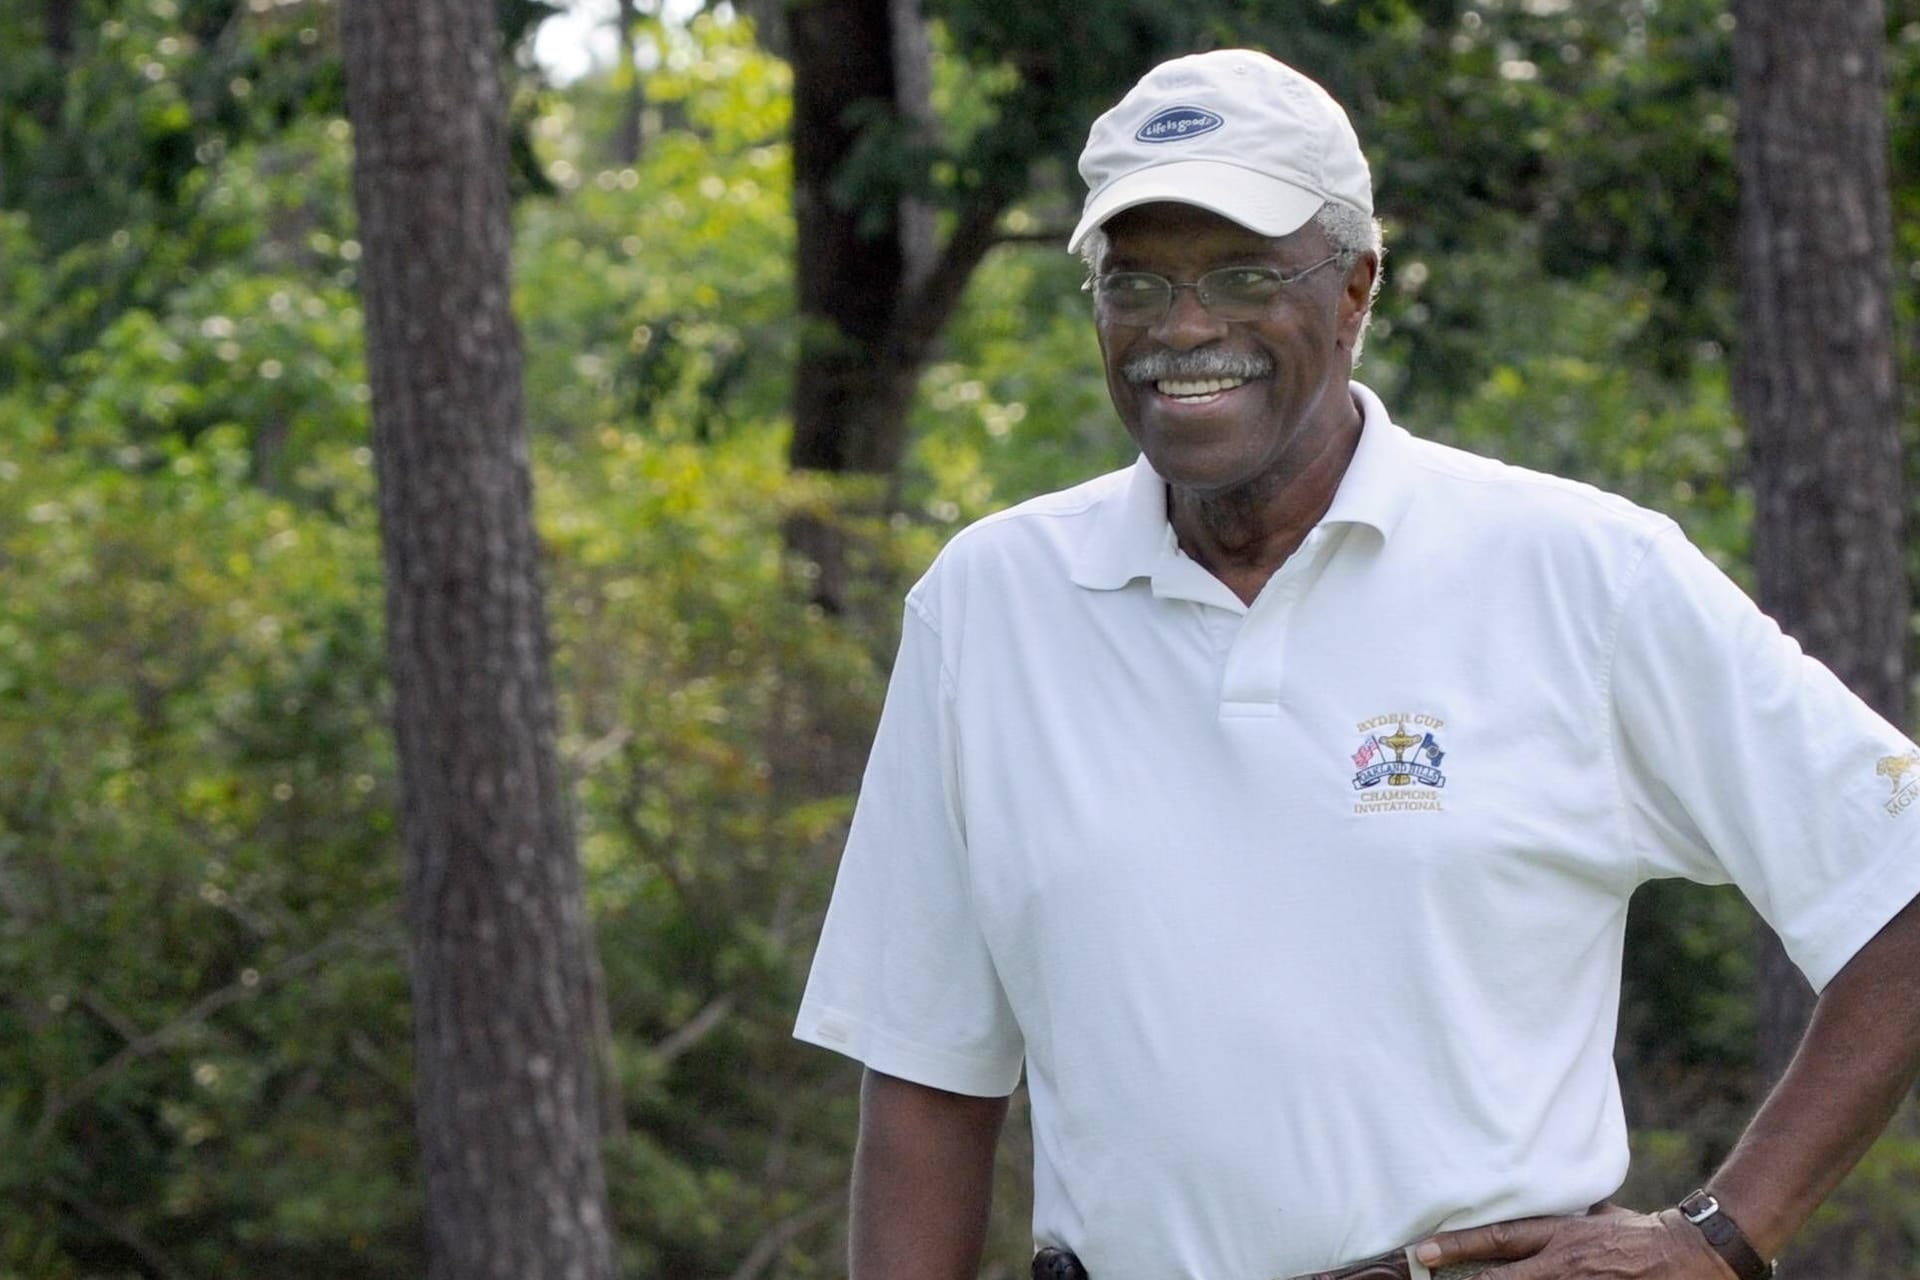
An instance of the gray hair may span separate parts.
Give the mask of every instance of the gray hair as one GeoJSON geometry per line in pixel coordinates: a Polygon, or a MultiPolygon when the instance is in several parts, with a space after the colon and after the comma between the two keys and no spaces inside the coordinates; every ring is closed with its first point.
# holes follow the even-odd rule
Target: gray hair
{"type": "MultiPolygon", "coordinates": [[[[1318,225],[1346,268],[1364,254],[1370,253],[1375,257],[1376,268],[1352,354],[1353,364],[1357,366],[1361,358],[1367,329],[1371,321],[1373,304],[1381,288],[1383,275],[1379,267],[1384,257],[1382,224],[1375,218],[1349,205],[1331,201],[1322,204],[1311,220],[1318,225]]],[[[1094,228],[1082,243],[1080,253],[1090,273],[1097,274],[1109,247],[1109,239],[1102,228],[1094,228]]]]}

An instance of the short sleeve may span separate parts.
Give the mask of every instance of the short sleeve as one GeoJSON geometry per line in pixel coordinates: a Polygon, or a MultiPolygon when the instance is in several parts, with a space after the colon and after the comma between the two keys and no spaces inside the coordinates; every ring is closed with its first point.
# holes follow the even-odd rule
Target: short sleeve
{"type": "Polygon", "coordinates": [[[898,656],[795,1030],[796,1038],[855,1057],[872,1069],[935,1088],[978,1096],[1008,1095],[1017,1083],[1025,1049],[974,912],[959,804],[956,745],[951,690],[943,668],[939,634],[910,596],[898,656]]]}
{"type": "Polygon", "coordinates": [[[1850,692],[1824,665],[1809,657],[1671,525],[1653,538],[1621,606],[1611,678],[1616,758],[1630,827],[1645,877],[1682,876],[1706,883],[1736,883],[1780,937],[1788,953],[1814,986],[1820,989],[1920,888],[1920,756],[1911,742],[1850,692]]]}

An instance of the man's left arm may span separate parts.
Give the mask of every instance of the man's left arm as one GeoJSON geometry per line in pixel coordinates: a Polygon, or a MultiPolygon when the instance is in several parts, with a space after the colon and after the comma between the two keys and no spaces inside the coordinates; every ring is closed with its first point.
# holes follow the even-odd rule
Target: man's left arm
{"type": "MultiPolygon", "coordinates": [[[[1754,1116],[1730,1156],[1707,1185],[1762,1258],[1775,1257],[1877,1138],[1920,1074],[1920,898],[1913,900],[1852,957],[1825,988],[1790,1067],[1754,1116]]],[[[1442,1233],[1421,1244],[1418,1253],[1426,1265],[1517,1260],[1488,1272],[1489,1280],[1725,1280],[1732,1272],[1697,1229],[1671,1207],[1656,1214],[1616,1213],[1525,1219],[1442,1233]]]]}

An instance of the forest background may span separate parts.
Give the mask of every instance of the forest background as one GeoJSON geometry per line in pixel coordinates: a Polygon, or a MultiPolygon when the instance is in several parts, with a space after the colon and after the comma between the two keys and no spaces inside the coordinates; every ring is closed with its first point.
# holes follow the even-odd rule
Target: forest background
{"type": "MultiPolygon", "coordinates": [[[[395,758],[339,11],[331,0],[0,2],[0,1076],[0,1277],[420,1276],[425,1273],[395,758]]],[[[840,478],[790,463],[796,366],[810,337],[796,303],[792,50],[761,11],[622,8],[629,58],[561,86],[530,55],[545,7],[507,0],[499,8],[511,99],[516,295],[566,770],[604,986],[605,1166],[622,1276],[796,1277],[838,1274],[857,1068],[787,1038],[891,652],[900,590],[962,522],[1130,458],[1104,394],[1078,265],[1060,247],[1078,197],[1070,158],[1087,121],[1021,117],[1052,65],[1002,6],[928,5],[928,132],[871,130],[831,187],[844,209],[897,209],[907,196],[951,234],[997,171],[971,143],[1011,146],[1019,189],[996,201],[963,294],[915,371],[899,456],[878,473],[884,494],[847,501],[840,478]],[[796,531],[830,517],[838,532],[833,590],[795,550],[796,531]]],[[[1349,105],[1373,161],[1391,252],[1362,375],[1421,434],[1599,483],[1668,513],[1746,582],[1753,500],[1731,386],[1735,348],[1732,15],[1716,0],[1314,0],[1189,6],[1175,20],[1115,5],[1106,54],[1254,42],[1320,76],[1349,105]]],[[[1736,894],[1659,883],[1635,899],[1619,1054],[1637,1160],[1624,1201],[1654,1205],[1683,1193],[1722,1155],[1759,1090],[1751,917],[1736,894]]],[[[1847,1258],[1845,1275],[1909,1275],[1920,1250],[1920,1136],[1907,1114],[1815,1221],[1804,1249],[1847,1258]]],[[[1901,381],[1911,387],[1920,261],[1920,3],[1893,0],[1886,23],[1901,381]]],[[[986,1275],[1020,1275],[1026,1248],[1023,1133],[1013,1121],[986,1275]]]]}

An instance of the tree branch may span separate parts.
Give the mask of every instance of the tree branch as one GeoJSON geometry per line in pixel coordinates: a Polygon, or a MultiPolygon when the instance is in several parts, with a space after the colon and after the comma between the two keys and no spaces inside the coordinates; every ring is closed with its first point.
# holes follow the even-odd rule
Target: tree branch
{"type": "Polygon", "coordinates": [[[712,1000],[690,1019],[653,1046],[652,1053],[659,1064],[664,1067],[689,1051],[721,1024],[732,1012],[735,998],[730,994],[724,994],[712,1000]]]}
{"type": "Polygon", "coordinates": [[[923,283],[906,298],[886,342],[885,362],[900,370],[917,370],[956,309],[977,266],[1000,238],[997,228],[999,217],[1009,201],[1009,194],[995,189],[982,190],[959,213],[958,221],[923,283]]]}
{"type": "Polygon", "coordinates": [[[1004,231],[996,233],[994,240],[995,244],[1041,244],[1057,246],[1063,249],[1072,234],[1072,227],[1054,227],[1028,231],[1004,231]]]}
{"type": "Polygon", "coordinates": [[[754,1280],[773,1263],[783,1249],[806,1231],[841,1210],[847,1204],[848,1192],[841,1190],[805,1208],[776,1224],[759,1238],[729,1280],[754,1280]]]}
{"type": "Polygon", "coordinates": [[[62,1116],[128,1070],[135,1062],[173,1044],[182,1034],[201,1025],[226,1008],[261,995],[268,989],[313,968],[338,951],[369,940],[365,933],[345,932],[330,937],[257,976],[253,982],[236,981],[207,994],[174,1019],[154,1031],[133,1037],[109,1060],[86,1075],[63,1095],[57,1093],[37,1122],[30,1144],[36,1150],[43,1146],[62,1116]]]}
{"type": "Polygon", "coordinates": [[[624,747],[636,736],[631,726],[619,725],[591,743],[581,748],[574,756],[571,762],[575,778],[583,778],[591,774],[600,765],[624,747]]]}
{"type": "Polygon", "coordinates": [[[110,1004],[92,990],[84,989],[78,993],[76,998],[83,1008],[92,1013],[128,1043],[136,1042],[143,1034],[141,1028],[129,1017],[110,1004]]]}
{"type": "Polygon", "coordinates": [[[77,1189],[57,1178],[49,1176],[41,1180],[43,1186],[82,1218],[117,1241],[140,1258],[148,1268],[164,1280],[193,1280],[192,1276],[130,1223],[82,1195],[77,1189]]]}

